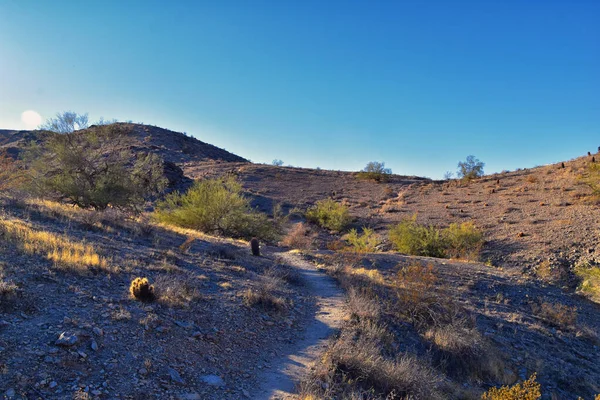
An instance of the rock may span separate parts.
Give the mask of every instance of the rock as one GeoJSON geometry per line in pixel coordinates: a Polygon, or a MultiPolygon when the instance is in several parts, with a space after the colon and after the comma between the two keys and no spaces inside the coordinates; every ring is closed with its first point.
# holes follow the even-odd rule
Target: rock
{"type": "Polygon", "coordinates": [[[98,345],[96,341],[94,340],[93,339],[90,346],[93,351],[97,351],[98,349],[98,345]]]}
{"type": "Polygon", "coordinates": [[[78,341],[78,337],[74,334],[66,332],[62,332],[59,337],[55,344],[59,346],[69,347],[75,345],[78,341]]]}
{"type": "Polygon", "coordinates": [[[180,375],[177,371],[172,368],[168,368],[168,372],[170,376],[171,380],[172,380],[177,383],[183,384],[184,382],[180,375]]]}
{"type": "Polygon", "coordinates": [[[246,398],[250,398],[250,395],[248,391],[244,389],[242,389],[242,393],[246,398]]]}
{"type": "Polygon", "coordinates": [[[13,398],[16,394],[15,389],[11,388],[9,388],[5,393],[6,397],[11,398],[13,398]]]}
{"type": "Polygon", "coordinates": [[[93,333],[98,336],[103,336],[103,330],[97,327],[94,327],[93,329],[93,333]]]}
{"type": "Polygon", "coordinates": [[[51,381],[53,382],[50,382],[49,386],[50,388],[54,388],[58,386],[57,382],[55,381],[51,381]]]}
{"type": "Polygon", "coordinates": [[[216,375],[205,375],[200,378],[202,382],[212,386],[223,387],[225,386],[225,383],[222,378],[216,375]]]}
{"type": "Polygon", "coordinates": [[[183,394],[179,396],[179,399],[182,400],[200,400],[203,398],[197,393],[190,393],[186,394],[183,394]]]}

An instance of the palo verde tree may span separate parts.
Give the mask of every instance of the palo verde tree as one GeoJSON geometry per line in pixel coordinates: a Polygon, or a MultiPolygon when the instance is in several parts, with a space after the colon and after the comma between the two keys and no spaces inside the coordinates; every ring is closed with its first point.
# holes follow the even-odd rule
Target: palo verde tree
{"type": "Polygon", "coordinates": [[[385,163],[383,162],[373,161],[368,163],[363,170],[358,173],[358,177],[362,179],[370,179],[374,180],[378,182],[386,182],[389,178],[392,172],[390,168],[385,168],[385,163]]]}
{"type": "Polygon", "coordinates": [[[472,155],[469,155],[466,160],[458,163],[458,167],[457,176],[462,179],[469,180],[480,177],[484,174],[483,166],[484,168],[485,164],[472,155]]]}
{"type": "Polygon", "coordinates": [[[105,209],[110,206],[129,211],[139,212],[148,198],[161,192],[166,186],[167,181],[163,172],[162,160],[155,154],[133,153],[129,150],[132,142],[124,127],[119,124],[97,126],[76,132],[64,130],[60,133],[47,132],[43,141],[39,144],[31,143],[23,156],[28,166],[29,184],[30,188],[34,193],[43,197],[60,198],[83,208],[105,209]]]}
{"type": "Polygon", "coordinates": [[[78,114],[72,111],[67,111],[56,114],[55,118],[51,118],[37,128],[41,130],[64,134],[73,133],[74,131],[88,128],[89,124],[88,119],[88,114],[78,114]]]}

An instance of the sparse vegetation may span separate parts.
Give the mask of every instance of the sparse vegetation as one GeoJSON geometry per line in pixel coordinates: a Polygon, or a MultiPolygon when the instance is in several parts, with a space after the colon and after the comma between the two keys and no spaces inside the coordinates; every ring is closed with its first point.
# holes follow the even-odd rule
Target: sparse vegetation
{"type": "Polygon", "coordinates": [[[550,324],[560,328],[565,328],[569,329],[574,327],[577,322],[577,308],[568,306],[560,303],[553,303],[545,301],[541,301],[538,303],[532,303],[532,312],[550,324]]]}
{"type": "Polygon", "coordinates": [[[249,239],[256,237],[265,240],[274,240],[277,235],[277,230],[274,224],[268,220],[266,215],[251,209],[249,200],[243,196],[241,186],[233,177],[222,179],[207,179],[195,182],[193,186],[185,193],[171,193],[162,201],[158,202],[154,216],[157,221],[199,231],[249,239]]]}
{"type": "Polygon", "coordinates": [[[308,249],[312,248],[316,239],[316,233],[311,232],[310,228],[303,223],[300,222],[295,224],[283,238],[280,245],[297,249],[308,249]]]}
{"type": "Polygon", "coordinates": [[[360,179],[374,180],[378,182],[387,182],[389,179],[389,177],[392,173],[391,169],[385,167],[385,162],[380,162],[374,161],[368,163],[363,170],[357,173],[357,177],[360,179]]]}
{"type": "Polygon", "coordinates": [[[465,180],[471,180],[480,177],[484,174],[484,169],[485,164],[473,156],[474,155],[469,155],[465,161],[458,162],[458,169],[457,174],[458,178],[465,180]]]}
{"type": "Polygon", "coordinates": [[[537,400],[541,398],[541,393],[540,384],[536,382],[536,374],[534,373],[530,378],[523,382],[515,384],[512,387],[504,386],[500,388],[492,388],[487,392],[482,395],[481,400],[537,400]]]}
{"type": "Polygon", "coordinates": [[[250,307],[259,307],[269,311],[282,312],[286,307],[286,300],[276,294],[277,286],[282,283],[280,279],[271,275],[270,277],[263,277],[256,288],[250,288],[243,292],[242,297],[245,304],[250,307]]]}
{"type": "Polygon", "coordinates": [[[24,252],[30,254],[42,254],[60,268],[66,268],[72,270],[85,271],[90,268],[109,269],[109,264],[108,260],[97,253],[93,246],[85,243],[71,241],[67,236],[43,230],[36,230],[24,222],[19,220],[0,217],[0,233],[7,239],[17,243],[24,252]]]}
{"type": "Polygon", "coordinates": [[[306,218],[324,228],[339,232],[344,230],[350,222],[351,218],[349,214],[348,207],[331,199],[317,201],[315,205],[306,212],[306,218]]]}
{"type": "Polygon", "coordinates": [[[150,285],[149,280],[146,278],[137,277],[131,282],[129,290],[132,297],[143,302],[151,302],[155,300],[154,287],[153,285],[150,285]]]}

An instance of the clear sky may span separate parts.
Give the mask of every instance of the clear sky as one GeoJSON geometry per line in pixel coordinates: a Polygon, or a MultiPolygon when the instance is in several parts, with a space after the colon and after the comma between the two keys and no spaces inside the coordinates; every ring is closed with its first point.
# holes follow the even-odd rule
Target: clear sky
{"type": "Polygon", "coordinates": [[[361,0],[242,0],[180,1],[87,0],[0,0],[0,128],[27,128],[21,113],[31,109],[25,120],[34,125],[36,112],[45,119],[60,111],[88,112],[91,120],[105,118],[148,123],[189,134],[259,163],[279,159],[296,166],[359,171],[369,161],[383,161],[396,173],[438,178],[471,153],[486,163],[486,173],[533,166],[577,157],[600,147],[600,1],[506,0],[441,1],[361,0]]]}

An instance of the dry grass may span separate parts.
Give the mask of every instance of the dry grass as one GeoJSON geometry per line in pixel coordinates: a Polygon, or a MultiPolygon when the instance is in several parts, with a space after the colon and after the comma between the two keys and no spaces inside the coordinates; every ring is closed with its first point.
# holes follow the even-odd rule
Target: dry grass
{"type": "Polygon", "coordinates": [[[93,246],[85,243],[72,241],[65,235],[61,235],[56,233],[32,228],[29,224],[17,219],[9,219],[5,217],[0,217],[0,233],[7,239],[19,244],[23,251],[28,254],[43,254],[47,259],[52,261],[58,268],[83,272],[93,268],[110,271],[109,262],[106,258],[100,256],[96,251],[93,246]]]}
{"type": "Polygon", "coordinates": [[[560,303],[553,303],[542,301],[537,304],[532,304],[532,312],[539,317],[548,323],[556,327],[569,329],[574,328],[577,323],[577,308],[568,306],[560,303]]]}
{"type": "Polygon", "coordinates": [[[405,398],[426,399],[442,399],[438,390],[441,378],[435,371],[411,355],[401,353],[391,357],[390,352],[394,337],[386,328],[371,321],[363,321],[355,323],[343,330],[340,337],[327,351],[311,377],[300,385],[300,398],[312,398],[401,399],[405,398]]]}
{"type": "Polygon", "coordinates": [[[317,234],[312,232],[304,223],[296,223],[283,238],[280,245],[296,249],[309,249],[313,247],[317,236],[317,234]]]}
{"type": "Polygon", "coordinates": [[[193,280],[189,278],[178,277],[170,275],[162,275],[157,277],[154,284],[155,289],[155,293],[160,303],[172,307],[183,308],[187,308],[191,306],[197,301],[201,299],[201,296],[199,291],[193,280]]]}
{"type": "Polygon", "coordinates": [[[286,301],[284,298],[277,295],[277,288],[284,284],[281,280],[272,276],[262,277],[255,288],[250,288],[242,293],[243,303],[250,307],[258,307],[270,311],[283,312],[287,307],[286,301]]]}

